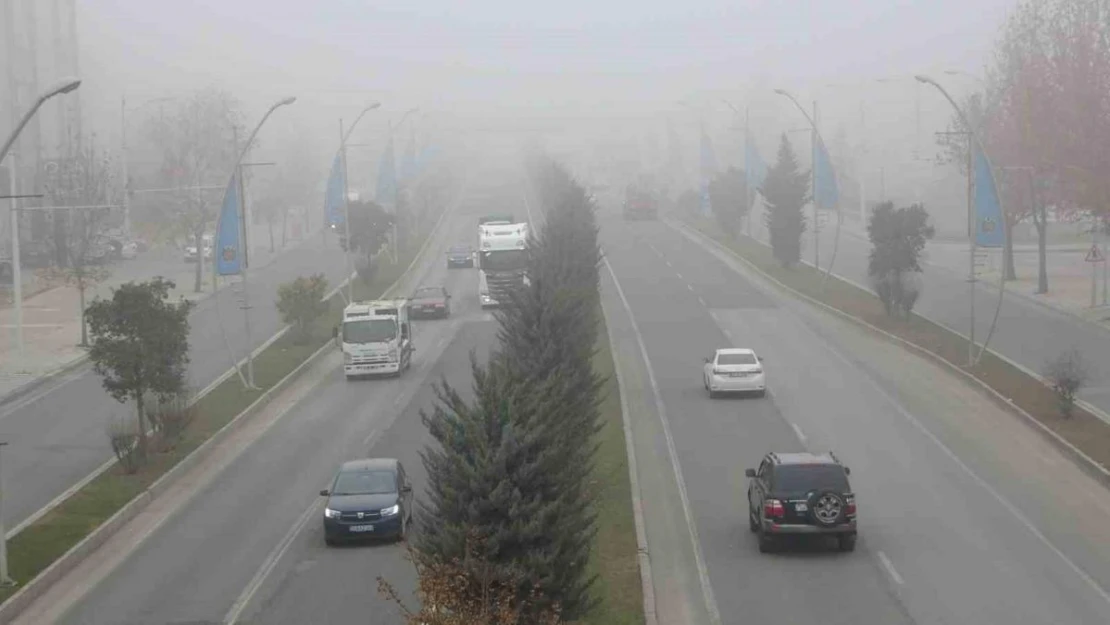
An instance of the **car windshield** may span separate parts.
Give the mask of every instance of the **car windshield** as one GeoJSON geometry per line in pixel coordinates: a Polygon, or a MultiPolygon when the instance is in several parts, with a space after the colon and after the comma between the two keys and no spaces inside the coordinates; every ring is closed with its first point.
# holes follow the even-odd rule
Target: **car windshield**
{"type": "Polygon", "coordinates": [[[846,475],[842,467],[834,464],[810,464],[806,465],[781,465],[775,468],[773,489],[782,492],[807,492],[815,490],[831,490],[841,492],[848,492],[849,486],[846,475]]]}
{"type": "Polygon", "coordinates": [[[412,299],[429,299],[442,298],[444,294],[440,288],[432,287],[424,287],[416,290],[412,295],[412,299]]]}
{"type": "Polygon", "coordinates": [[[527,258],[525,250],[497,250],[497,251],[482,252],[481,265],[482,270],[497,271],[508,271],[521,269],[525,268],[527,258]]]}
{"type": "Polygon", "coordinates": [[[754,365],[758,362],[754,354],[748,353],[726,353],[717,355],[717,365],[754,365]]]}
{"type": "Polygon", "coordinates": [[[341,496],[350,495],[362,495],[391,494],[396,492],[396,480],[392,471],[382,470],[352,470],[340,472],[333,485],[332,494],[341,496]]]}
{"type": "Polygon", "coordinates": [[[397,325],[395,319],[369,319],[365,320],[348,321],[343,323],[343,343],[365,343],[386,342],[394,339],[397,334],[397,325]]]}

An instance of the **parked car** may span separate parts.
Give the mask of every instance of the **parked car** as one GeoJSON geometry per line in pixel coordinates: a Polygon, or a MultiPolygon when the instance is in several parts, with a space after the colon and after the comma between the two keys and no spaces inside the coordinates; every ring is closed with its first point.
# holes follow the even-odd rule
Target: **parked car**
{"type": "Polygon", "coordinates": [[[409,299],[409,318],[446,318],[450,316],[450,302],[451,296],[445,287],[439,286],[423,286],[415,290],[409,299]]]}
{"type": "MultiPolygon", "coordinates": [[[[213,248],[213,239],[212,235],[206,235],[202,238],[203,250],[203,259],[207,261],[212,258],[213,248]]],[[[190,244],[185,247],[184,256],[184,261],[188,263],[197,262],[198,258],[197,249],[195,244],[190,244]]]]}
{"type": "Polygon", "coordinates": [[[857,512],[856,501],[848,479],[851,470],[842,464],[833,453],[771,453],[765,456],[757,469],[747,469],[744,474],[749,478],[748,499],[749,529],[758,535],[759,550],[765,553],[771,551],[783,540],[805,536],[836,536],[840,551],[854,551],[857,534],[857,512]]]}
{"type": "Polygon", "coordinates": [[[366,538],[387,538],[404,539],[412,516],[413,497],[411,485],[400,461],[390,458],[352,460],[343,464],[332,481],[331,488],[320,491],[320,495],[328,498],[323,517],[325,543],[330,546],[344,540],[366,538]]]}

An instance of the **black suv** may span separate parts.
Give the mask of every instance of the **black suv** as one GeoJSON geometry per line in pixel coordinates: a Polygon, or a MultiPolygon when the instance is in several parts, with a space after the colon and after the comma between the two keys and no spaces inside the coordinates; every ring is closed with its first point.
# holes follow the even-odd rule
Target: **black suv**
{"type": "Polygon", "coordinates": [[[840,551],[854,551],[857,533],[856,502],[848,480],[849,468],[841,464],[833,453],[823,454],[801,453],[770,453],[765,456],[758,469],[746,469],[745,474],[750,479],[748,493],[750,530],[758,535],[760,552],[771,552],[776,542],[788,536],[805,535],[832,535],[837,537],[840,551]]]}

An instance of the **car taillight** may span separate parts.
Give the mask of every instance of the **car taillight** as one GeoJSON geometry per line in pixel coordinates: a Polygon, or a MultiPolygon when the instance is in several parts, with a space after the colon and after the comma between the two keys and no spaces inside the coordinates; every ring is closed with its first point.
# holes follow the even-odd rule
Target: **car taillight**
{"type": "Polygon", "coordinates": [[[765,518],[781,518],[785,515],[784,507],[781,501],[776,499],[767,499],[764,504],[764,514],[765,518]]]}
{"type": "Polygon", "coordinates": [[[846,499],[846,516],[852,516],[856,515],[857,508],[856,503],[854,497],[850,497],[846,499]]]}

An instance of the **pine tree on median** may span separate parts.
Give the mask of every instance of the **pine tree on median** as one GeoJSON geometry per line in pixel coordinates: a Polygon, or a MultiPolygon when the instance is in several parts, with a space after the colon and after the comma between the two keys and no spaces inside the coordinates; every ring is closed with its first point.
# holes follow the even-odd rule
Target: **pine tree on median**
{"type": "Polygon", "coordinates": [[[425,564],[465,558],[471,533],[476,531],[484,548],[478,561],[501,566],[503,580],[516,580],[518,597],[530,596],[535,585],[541,597],[527,600],[537,613],[557,604],[567,619],[579,618],[592,607],[590,590],[594,580],[585,573],[595,532],[592,494],[589,481],[596,444],[603,381],[593,372],[592,361],[597,334],[599,249],[593,207],[585,192],[562,168],[546,163],[537,186],[545,215],[544,227],[530,244],[529,285],[514,293],[497,316],[501,324],[501,348],[485,367],[473,361],[475,400],[467,402],[445,384],[440,385],[440,405],[424,419],[438,445],[423,452],[430,483],[430,504],[422,511],[417,550],[425,564]]]}
{"type": "Polygon", "coordinates": [[[776,164],[767,172],[761,191],[767,204],[766,224],[770,233],[770,241],[774,257],[783,267],[789,267],[799,262],[801,257],[801,237],[806,229],[803,208],[808,200],[808,173],[800,171],[798,162],[787,136],[783,134],[781,140],[776,164]]]}

